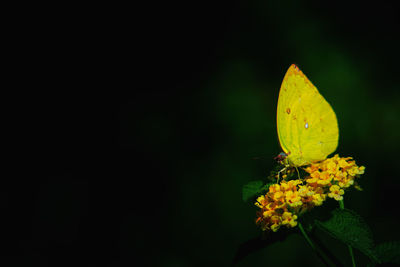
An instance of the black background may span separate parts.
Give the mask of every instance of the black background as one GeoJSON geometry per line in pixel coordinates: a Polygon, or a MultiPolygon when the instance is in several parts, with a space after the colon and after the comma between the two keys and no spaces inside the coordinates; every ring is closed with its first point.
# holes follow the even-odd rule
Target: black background
{"type": "MultiPolygon", "coordinates": [[[[373,230],[377,242],[399,239],[396,215],[399,209],[397,204],[399,133],[399,10],[392,4],[304,1],[265,2],[261,1],[223,2],[182,2],[140,3],[127,6],[90,5],[24,6],[10,24],[10,50],[5,51],[12,59],[8,68],[12,82],[8,85],[14,105],[4,114],[10,118],[12,151],[9,157],[13,175],[4,177],[2,199],[10,242],[8,246],[15,265],[67,266],[79,264],[86,266],[129,266],[144,260],[146,266],[178,266],[229,265],[239,244],[260,234],[254,223],[255,209],[241,201],[241,186],[252,180],[266,177],[273,163],[272,158],[280,152],[275,125],[275,109],[280,83],[290,63],[297,63],[333,106],[339,119],[341,139],[338,152],[353,157],[366,168],[362,192],[348,192],[347,206],[361,214],[373,230]]],[[[319,265],[319,260],[299,236],[254,254],[242,262],[243,266],[259,264],[319,265]]],[[[334,241],[327,239],[334,253],[346,255],[347,251],[334,241]]]]}

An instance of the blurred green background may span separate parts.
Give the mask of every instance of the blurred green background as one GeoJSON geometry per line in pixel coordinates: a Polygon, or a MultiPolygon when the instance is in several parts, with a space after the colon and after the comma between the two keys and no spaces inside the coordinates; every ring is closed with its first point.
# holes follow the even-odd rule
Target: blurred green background
{"type": "MultiPolygon", "coordinates": [[[[280,85],[287,68],[295,62],[316,86],[334,109],[339,120],[340,138],[337,154],[355,157],[358,164],[366,166],[366,172],[361,179],[362,192],[350,191],[345,196],[346,206],[363,216],[372,229],[377,242],[400,239],[400,235],[395,218],[399,205],[395,198],[400,184],[397,170],[398,162],[400,120],[399,51],[400,46],[398,9],[389,4],[377,5],[365,2],[361,5],[344,2],[333,3],[314,1],[247,1],[234,3],[190,5],[184,15],[167,4],[168,16],[161,12],[151,16],[157,23],[145,29],[162,38],[162,42],[154,44],[158,37],[151,39],[150,59],[144,56],[141,62],[149,72],[143,79],[143,91],[131,99],[122,101],[119,112],[120,125],[119,146],[127,150],[139,151],[149,163],[145,164],[150,180],[146,184],[163,187],[147,198],[149,213],[145,213],[147,229],[155,234],[138,236],[137,247],[151,254],[150,263],[164,266],[183,266],[226,265],[231,262],[239,245],[261,233],[254,224],[256,208],[240,199],[242,186],[250,181],[265,178],[273,165],[273,158],[281,151],[276,132],[276,107],[280,85]]],[[[289,266],[296,265],[318,266],[322,264],[299,234],[287,240],[256,252],[240,262],[239,266],[289,266]]],[[[328,237],[321,237],[346,266],[350,261],[346,248],[328,237]]],[[[357,260],[366,264],[363,256],[356,251],[357,260]]]]}
{"type": "MultiPolygon", "coordinates": [[[[26,155],[28,163],[13,168],[18,171],[16,179],[4,179],[5,202],[9,216],[13,243],[6,244],[17,253],[12,260],[23,261],[17,266],[72,266],[78,262],[86,266],[132,266],[144,260],[144,266],[225,266],[231,263],[240,244],[261,234],[254,222],[256,207],[242,201],[242,186],[251,181],[266,178],[274,164],[273,158],[281,151],[276,132],[276,111],[279,89],[289,64],[296,63],[315,85],[335,110],[339,122],[340,136],[337,154],[354,157],[367,170],[359,182],[365,191],[349,191],[345,196],[346,207],[358,212],[371,227],[376,242],[400,240],[397,217],[400,180],[397,169],[400,149],[399,9],[390,3],[334,1],[203,1],[199,2],[165,1],[160,2],[139,2],[132,6],[104,6],[98,5],[60,7],[52,12],[28,12],[32,16],[14,35],[24,38],[15,45],[21,58],[16,64],[28,68],[28,75],[16,75],[15,81],[28,83],[23,86],[16,84],[17,108],[25,120],[15,120],[23,129],[15,145],[26,139],[34,148],[15,149],[16,153],[26,155]],[[28,88],[27,92],[21,93],[20,88],[28,88]]],[[[321,266],[321,262],[300,235],[292,235],[285,240],[251,254],[239,262],[237,266],[321,266]]],[[[350,263],[347,247],[319,232],[322,241],[346,266],[350,263]]],[[[356,250],[358,266],[365,266],[367,259],[356,250]]],[[[335,204],[329,201],[324,207],[331,210],[335,204]]]]}

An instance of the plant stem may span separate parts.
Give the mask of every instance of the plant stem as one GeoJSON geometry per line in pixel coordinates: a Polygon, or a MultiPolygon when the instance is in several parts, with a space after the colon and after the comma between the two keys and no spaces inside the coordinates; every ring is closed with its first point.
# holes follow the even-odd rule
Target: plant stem
{"type": "Polygon", "coordinates": [[[298,221],[298,226],[300,230],[307,242],[321,259],[327,266],[334,266],[326,256],[325,254],[321,252],[319,248],[316,247],[305,231],[301,223],[299,222],[298,221]]]}
{"type": "MultiPolygon", "coordinates": [[[[352,261],[352,266],[355,267],[356,267],[355,259],[354,256],[352,248],[350,245],[347,245],[352,261]]],[[[339,202],[340,209],[344,210],[344,202],[345,201],[341,200],[339,202]]]]}
{"type": "Polygon", "coordinates": [[[344,202],[345,201],[341,200],[339,202],[340,209],[344,210],[344,202]]]}
{"type": "Polygon", "coordinates": [[[349,244],[348,246],[349,251],[352,261],[352,266],[355,267],[356,267],[355,259],[354,256],[352,248],[349,244]]]}
{"type": "Polygon", "coordinates": [[[344,266],[321,241],[315,233],[315,231],[312,231],[308,233],[308,234],[311,240],[313,240],[313,242],[317,248],[318,247],[329,259],[331,263],[332,261],[333,266],[337,267],[341,267],[344,266]]]}
{"type": "Polygon", "coordinates": [[[316,247],[315,246],[307,234],[302,226],[303,225],[299,222],[298,221],[298,225],[301,232],[310,246],[315,250],[316,250],[316,247]]]}

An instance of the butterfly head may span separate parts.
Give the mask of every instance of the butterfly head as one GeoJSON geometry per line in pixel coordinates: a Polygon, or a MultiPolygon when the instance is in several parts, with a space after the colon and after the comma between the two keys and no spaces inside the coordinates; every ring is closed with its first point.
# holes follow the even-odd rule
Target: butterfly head
{"type": "Polygon", "coordinates": [[[275,159],[278,163],[282,164],[283,162],[284,161],[285,161],[288,155],[286,153],[283,152],[279,153],[275,158],[274,156],[274,161],[275,159]]]}

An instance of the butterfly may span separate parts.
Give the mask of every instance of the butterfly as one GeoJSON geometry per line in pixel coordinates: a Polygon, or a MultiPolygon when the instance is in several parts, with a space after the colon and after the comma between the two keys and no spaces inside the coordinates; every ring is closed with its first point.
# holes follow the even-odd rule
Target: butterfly
{"type": "Polygon", "coordinates": [[[284,153],[286,164],[292,167],[298,167],[306,165],[326,159],[327,156],[335,151],[338,145],[339,131],[337,119],[333,109],[311,82],[295,64],[292,64],[287,71],[282,82],[279,95],[277,109],[277,131],[280,145],[284,153]]]}

